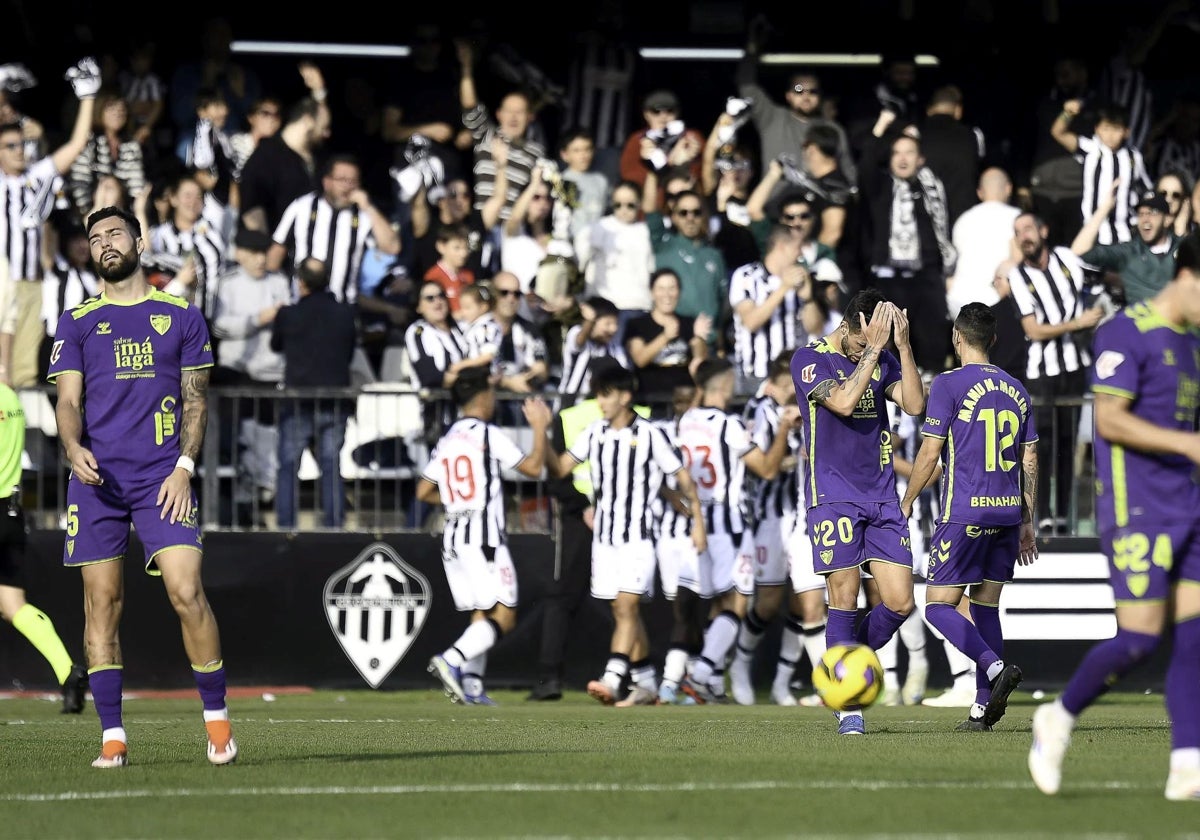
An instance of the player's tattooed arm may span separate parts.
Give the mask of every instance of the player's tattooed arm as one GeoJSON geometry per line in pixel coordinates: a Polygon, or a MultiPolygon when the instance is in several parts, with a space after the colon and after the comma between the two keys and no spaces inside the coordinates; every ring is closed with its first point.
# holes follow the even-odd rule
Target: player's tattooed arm
{"type": "Polygon", "coordinates": [[[828,401],[834,387],[834,380],[826,380],[817,386],[813,391],[811,396],[813,400],[819,404],[823,404],[828,401]]]}
{"type": "Polygon", "coordinates": [[[206,430],[208,409],[208,390],[210,374],[208,369],[184,371],[182,375],[181,388],[183,411],[180,435],[181,454],[197,461],[199,460],[206,430]]]}
{"type": "Polygon", "coordinates": [[[813,401],[841,416],[849,416],[865,392],[871,380],[871,375],[877,363],[879,356],[878,350],[869,346],[864,351],[859,363],[847,378],[839,383],[832,380],[823,381],[814,388],[810,397],[813,401]]]}
{"type": "Polygon", "coordinates": [[[1038,454],[1036,444],[1027,444],[1023,446],[1022,460],[1023,505],[1022,516],[1023,522],[1032,522],[1037,510],[1037,499],[1039,472],[1038,454]]]}

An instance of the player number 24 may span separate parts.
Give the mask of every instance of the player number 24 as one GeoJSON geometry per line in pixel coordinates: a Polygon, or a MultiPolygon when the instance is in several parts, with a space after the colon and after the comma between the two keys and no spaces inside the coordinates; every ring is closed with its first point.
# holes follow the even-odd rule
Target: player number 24
{"type": "Polygon", "coordinates": [[[1112,548],[1113,562],[1118,570],[1136,573],[1143,573],[1149,570],[1151,563],[1169,571],[1173,564],[1173,553],[1170,537],[1166,534],[1159,534],[1155,537],[1152,549],[1149,537],[1142,533],[1133,533],[1114,538],[1112,548]]]}

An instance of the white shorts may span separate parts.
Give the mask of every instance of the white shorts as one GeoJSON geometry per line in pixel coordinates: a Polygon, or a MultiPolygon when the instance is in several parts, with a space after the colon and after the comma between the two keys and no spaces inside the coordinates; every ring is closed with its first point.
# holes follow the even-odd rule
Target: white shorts
{"type": "Polygon", "coordinates": [[[702,598],[714,598],[735,589],[740,593],[749,596],[754,592],[754,542],[752,533],[747,531],[740,535],[724,534],[710,534],[707,538],[707,550],[698,557],[699,565],[698,574],[694,576],[686,575],[684,569],[680,570],[680,585],[698,592],[702,598]]]}
{"type": "Polygon", "coordinates": [[[825,588],[826,584],[824,577],[816,572],[814,566],[814,554],[807,528],[807,510],[799,510],[796,515],[794,527],[787,541],[787,550],[789,570],[793,593],[797,593],[825,588]]]}
{"type": "Polygon", "coordinates": [[[502,545],[490,550],[480,546],[468,545],[451,548],[443,547],[443,560],[446,577],[457,611],[489,610],[499,603],[512,608],[517,606],[517,581],[514,567],[507,545],[502,545]],[[486,555],[494,551],[493,560],[489,561],[486,555]]]}
{"type": "Polygon", "coordinates": [[[664,596],[669,600],[674,600],[679,585],[681,570],[687,569],[693,577],[698,566],[697,553],[691,537],[664,537],[659,539],[655,547],[659,576],[664,596]]]}
{"type": "Polygon", "coordinates": [[[650,541],[639,541],[612,545],[592,543],[591,596],[603,600],[614,600],[619,593],[631,593],[648,598],[653,592],[656,564],[654,546],[650,541]]]}
{"type": "Polygon", "coordinates": [[[771,516],[760,521],[754,535],[755,552],[754,575],[756,586],[781,586],[788,580],[788,558],[785,543],[785,537],[791,534],[794,527],[795,515],[789,512],[781,517],[771,516]]]}

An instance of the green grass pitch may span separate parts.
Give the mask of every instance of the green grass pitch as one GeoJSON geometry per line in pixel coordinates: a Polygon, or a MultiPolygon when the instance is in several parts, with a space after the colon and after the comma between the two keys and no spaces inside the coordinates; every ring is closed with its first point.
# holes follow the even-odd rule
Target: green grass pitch
{"type": "Polygon", "coordinates": [[[529,703],[517,692],[495,692],[495,708],[457,706],[433,689],[391,692],[329,691],[230,702],[240,759],[228,768],[208,765],[198,700],[130,699],[124,707],[131,762],[127,768],[100,771],[89,766],[99,749],[99,724],[90,706],[81,717],[59,715],[56,702],[25,698],[0,701],[0,823],[7,838],[132,838],[617,837],[1040,838],[1200,838],[1200,803],[1168,803],[1163,797],[1170,737],[1160,695],[1112,694],[1084,715],[1067,758],[1061,795],[1047,798],[1034,789],[1024,768],[1034,703],[1028,694],[1015,694],[1007,715],[992,734],[953,732],[965,710],[906,707],[869,709],[866,738],[839,737],[827,709],[734,706],[605,708],[578,691],[555,703],[529,703]]]}

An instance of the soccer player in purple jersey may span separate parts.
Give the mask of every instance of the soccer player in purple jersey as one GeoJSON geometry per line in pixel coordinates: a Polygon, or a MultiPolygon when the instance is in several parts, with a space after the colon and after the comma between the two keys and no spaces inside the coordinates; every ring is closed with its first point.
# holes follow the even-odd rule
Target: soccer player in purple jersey
{"type": "Polygon", "coordinates": [[[978,302],[965,305],[955,319],[951,341],[962,366],[936,376],[932,382],[922,432],[924,437],[900,506],[907,519],[920,492],[933,478],[940,458],[943,462],[940,514],[932,536],[927,572],[925,619],[954,645],[977,663],[977,695],[967,720],[956,728],[963,731],[989,731],[1005,712],[1008,697],[1023,678],[1019,668],[1002,660],[1003,638],[998,606],[1004,584],[1012,579],[1017,561],[1026,566],[1038,557],[1032,515],[1035,510],[1038,472],[1036,426],[1030,423],[1030,397],[1021,382],[990,363],[988,351],[995,340],[995,316],[987,305],[978,302]],[[958,612],[957,606],[969,586],[971,621],[958,612]]]}
{"type": "Polygon", "coordinates": [[[1200,389],[1200,239],[1194,232],[1181,240],[1175,255],[1175,276],[1154,298],[1129,306],[1098,328],[1093,343],[1092,390],[1094,397],[1097,522],[1102,545],[1110,558],[1110,580],[1116,604],[1117,635],[1090,648],[1057,701],[1039,706],[1033,717],[1028,767],[1037,789],[1052,795],[1059,791],[1063,759],[1078,716],[1155,650],[1168,625],[1173,625],[1173,645],[1166,673],[1165,704],[1171,723],[1171,750],[1165,797],[1174,801],[1200,801],[1200,623],[1200,480],[1200,436],[1196,428],[1200,389]]]}
{"type": "MultiPolygon", "coordinates": [[[[791,362],[808,456],[808,520],[817,572],[826,576],[829,606],[825,638],[829,646],[857,640],[876,650],[886,643],[915,608],[909,531],[895,487],[890,428],[884,398],[893,400],[910,416],[920,415],[925,409],[925,391],[910,347],[908,314],[889,302],[874,288],[855,293],[845,308],[843,321],[833,332],[796,351],[791,362]],[[877,583],[881,599],[854,631],[864,562],[877,583]],[[883,349],[894,338],[897,355],[883,349]]],[[[865,730],[861,709],[838,713],[840,734],[863,734],[865,730]]]]}
{"type": "Polygon", "coordinates": [[[206,324],[198,308],[150,286],[139,261],[145,244],[137,217],[117,207],[105,207],[89,215],[87,226],[92,261],[105,284],[103,293],[62,314],[58,323],[47,378],[57,384],[56,420],[62,448],[70,467],[64,564],[81,569],[85,607],[85,643],[91,691],[102,728],[102,752],[92,765],[106,769],[128,764],[127,741],[122,719],[122,655],[117,634],[123,606],[123,558],[128,548],[131,522],[145,549],[145,572],[162,577],[170,602],[180,618],[183,642],[202,701],[209,762],[228,765],[237,755],[225,702],[226,682],[217,624],[201,583],[202,539],[191,481],[207,423],[207,389],[213,358],[206,324]]]}

